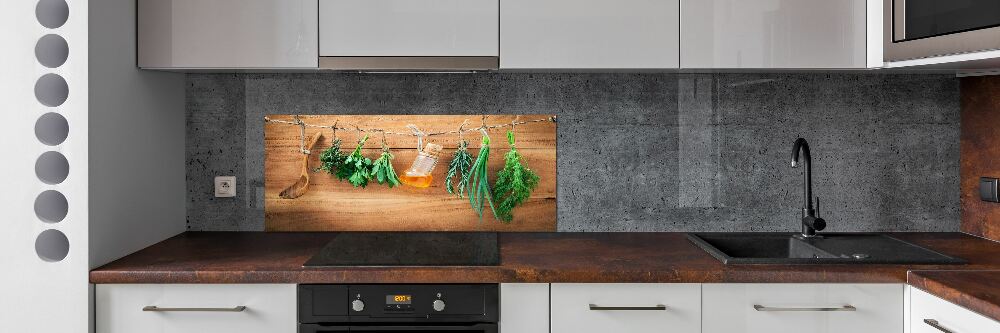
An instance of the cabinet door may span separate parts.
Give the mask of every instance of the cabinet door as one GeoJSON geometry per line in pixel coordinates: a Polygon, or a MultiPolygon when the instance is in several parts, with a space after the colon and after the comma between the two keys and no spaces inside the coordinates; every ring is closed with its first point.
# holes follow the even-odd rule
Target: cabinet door
{"type": "Polygon", "coordinates": [[[865,333],[903,333],[904,286],[900,284],[703,284],[704,325],[704,333],[827,333],[842,332],[865,333]]]}
{"type": "Polygon", "coordinates": [[[297,333],[296,305],[296,289],[294,284],[242,285],[163,285],[159,284],[137,285],[120,284],[108,285],[96,285],[96,327],[98,333],[126,333],[145,332],[168,333],[230,332],[251,333],[297,333]],[[232,310],[240,306],[246,307],[239,311],[221,311],[232,310]],[[150,311],[149,306],[153,306],[162,311],[150,311]]]}
{"type": "Polygon", "coordinates": [[[867,68],[866,53],[867,9],[865,0],[681,0],[681,68],[867,68]]]}
{"type": "Polygon", "coordinates": [[[148,68],[316,68],[318,63],[317,40],[317,0],[138,0],[138,67],[148,68]]]}
{"type": "Polygon", "coordinates": [[[990,319],[918,289],[910,287],[910,321],[911,333],[940,333],[946,331],[956,333],[1000,332],[1000,322],[990,319]]]}
{"type": "Polygon", "coordinates": [[[700,333],[701,309],[700,284],[551,284],[551,333],[597,333],[618,332],[641,333],[665,332],[678,333],[700,333]]]}
{"type": "Polygon", "coordinates": [[[679,11],[678,0],[503,0],[501,4],[500,67],[510,69],[550,68],[555,69],[658,69],[678,67],[678,47],[679,11]]]}
{"type": "Polygon", "coordinates": [[[320,14],[320,55],[325,57],[414,56],[431,57],[490,56],[495,57],[499,55],[499,0],[319,0],[320,14]]]}
{"type": "Polygon", "coordinates": [[[500,285],[500,297],[501,301],[500,318],[500,330],[504,332],[525,333],[549,333],[549,284],[541,283],[506,283],[500,285]]]}

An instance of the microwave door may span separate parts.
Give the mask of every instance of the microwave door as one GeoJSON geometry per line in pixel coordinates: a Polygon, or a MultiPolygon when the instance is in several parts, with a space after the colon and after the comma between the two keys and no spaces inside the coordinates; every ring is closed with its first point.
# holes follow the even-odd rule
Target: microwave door
{"type": "Polygon", "coordinates": [[[935,37],[1000,26],[1000,1],[993,0],[893,0],[893,12],[894,20],[893,33],[894,41],[904,41],[935,37]]]}
{"type": "Polygon", "coordinates": [[[884,0],[883,7],[884,60],[890,62],[934,57],[1000,49],[1000,0],[884,0]]]}

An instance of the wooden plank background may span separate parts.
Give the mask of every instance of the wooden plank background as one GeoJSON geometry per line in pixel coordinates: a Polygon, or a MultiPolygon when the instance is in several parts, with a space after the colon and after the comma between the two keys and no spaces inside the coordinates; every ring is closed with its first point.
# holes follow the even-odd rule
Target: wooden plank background
{"type": "MultiPolygon", "coordinates": [[[[514,209],[514,222],[506,224],[496,221],[487,207],[481,222],[466,198],[459,198],[446,192],[444,177],[459,139],[458,133],[425,138],[424,143],[433,142],[445,147],[433,172],[433,181],[430,187],[422,189],[404,185],[392,189],[373,180],[366,188],[356,188],[346,181],[340,181],[326,172],[312,172],[308,193],[296,199],[282,199],[278,194],[298,179],[301,162],[299,126],[272,122],[265,123],[265,227],[267,231],[556,231],[556,122],[544,121],[515,126],[517,148],[523,155],[525,165],[541,176],[539,185],[526,202],[514,209]]],[[[346,128],[379,128],[394,132],[411,132],[405,126],[412,123],[425,132],[455,131],[467,119],[466,129],[482,125],[482,115],[380,115],[358,116],[336,115],[299,115],[304,123],[316,125],[334,125],[346,128]]],[[[409,136],[386,135],[385,139],[394,156],[393,166],[398,174],[403,174],[417,154],[417,138],[409,136]]],[[[492,185],[498,172],[503,166],[503,155],[509,151],[505,133],[510,126],[488,130],[492,142],[489,167],[492,185]]],[[[310,158],[310,170],[319,166],[318,155],[332,144],[334,132],[330,129],[306,127],[306,138],[319,131],[324,134],[310,158]]],[[[523,121],[552,118],[551,115],[495,116],[486,117],[486,125],[509,124],[516,119],[523,121]]],[[[362,153],[373,161],[381,154],[382,134],[372,132],[362,153]]],[[[338,130],[336,134],[343,142],[340,149],[347,155],[356,147],[359,132],[338,130]]],[[[469,151],[475,159],[480,148],[481,136],[480,132],[466,132],[463,137],[469,142],[469,151]]],[[[268,115],[273,120],[294,121],[293,115],[268,115]]]]}

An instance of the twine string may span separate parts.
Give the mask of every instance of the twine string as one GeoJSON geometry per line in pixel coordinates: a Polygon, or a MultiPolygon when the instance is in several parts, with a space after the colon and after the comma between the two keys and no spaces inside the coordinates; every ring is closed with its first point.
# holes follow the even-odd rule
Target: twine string
{"type": "MultiPolygon", "coordinates": [[[[268,123],[295,125],[312,128],[323,128],[337,130],[356,130],[362,132],[382,132],[387,135],[406,136],[412,137],[419,136],[414,133],[396,132],[378,128],[372,128],[362,129],[355,124],[353,128],[338,127],[337,122],[333,125],[322,125],[312,124],[299,120],[299,122],[273,119],[265,116],[264,121],[268,123]]],[[[430,132],[422,132],[422,137],[459,134],[476,131],[503,128],[512,125],[510,123],[487,125],[484,116],[482,126],[474,128],[464,128],[464,125],[457,130],[430,132]]],[[[512,123],[515,125],[520,125],[543,122],[557,122],[557,117],[551,117],[522,121],[516,121],[512,123]]],[[[303,138],[304,143],[304,130],[301,130],[303,138]]]]}

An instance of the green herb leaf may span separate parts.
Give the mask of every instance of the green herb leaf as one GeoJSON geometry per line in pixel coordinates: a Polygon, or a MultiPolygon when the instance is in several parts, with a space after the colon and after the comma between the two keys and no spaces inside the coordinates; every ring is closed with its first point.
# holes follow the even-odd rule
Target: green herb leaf
{"type": "Polygon", "coordinates": [[[483,213],[486,203],[489,203],[490,208],[496,218],[497,214],[494,206],[490,189],[488,175],[488,161],[490,148],[489,147],[490,142],[489,137],[484,135],[479,153],[475,161],[464,175],[463,181],[469,196],[470,204],[482,222],[483,213]]]}
{"type": "Polygon", "coordinates": [[[472,163],[472,156],[467,152],[468,141],[462,140],[459,144],[457,149],[449,165],[446,177],[446,189],[449,194],[455,194],[460,198],[464,197],[465,188],[467,184],[468,178],[465,176],[472,163]],[[459,183],[457,193],[452,180],[458,175],[459,183]]]}
{"type": "Polygon", "coordinates": [[[383,151],[380,157],[374,162],[374,166],[372,168],[372,172],[379,184],[385,184],[392,188],[401,185],[398,176],[394,170],[391,162],[394,157],[386,146],[383,146],[383,151]]]}
{"type": "Polygon", "coordinates": [[[321,163],[320,167],[317,168],[316,171],[325,171],[331,174],[335,174],[344,164],[347,157],[341,150],[342,141],[339,139],[335,139],[330,147],[321,153],[319,158],[321,163]]]}
{"type": "Polygon", "coordinates": [[[513,221],[513,210],[516,206],[520,205],[529,198],[531,193],[538,185],[540,177],[531,170],[523,165],[523,157],[517,150],[515,146],[514,132],[508,131],[507,136],[510,147],[510,151],[505,154],[505,165],[503,169],[498,172],[494,190],[494,196],[500,201],[495,211],[498,219],[508,224],[513,221]]]}
{"type": "Polygon", "coordinates": [[[362,147],[369,137],[366,134],[358,143],[356,149],[344,161],[343,166],[337,169],[336,177],[342,180],[347,180],[355,187],[366,187],[370,179],[372,179],[372,174],[371,170],[373,165],[372,161],[361,154],[362,147]]]}

